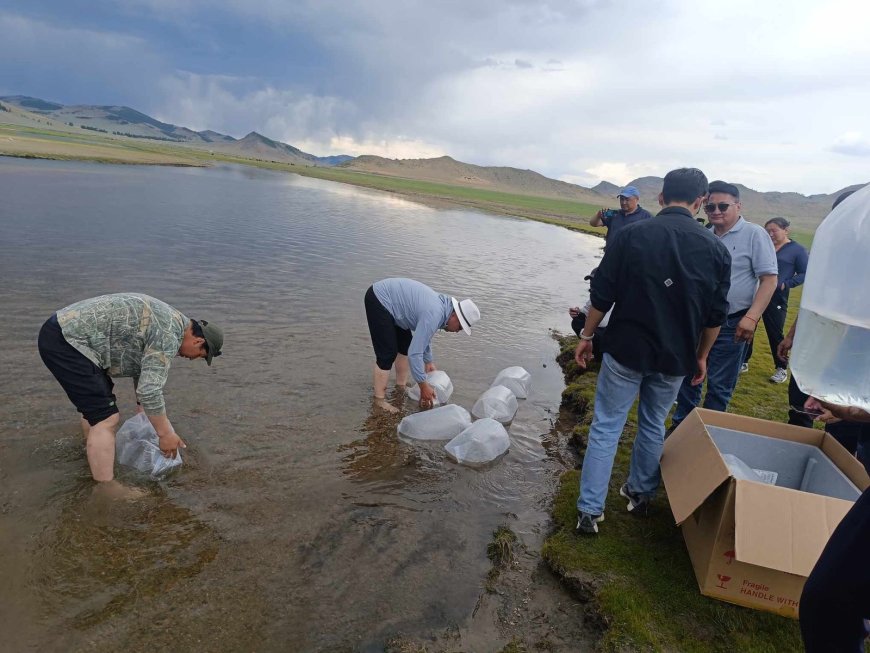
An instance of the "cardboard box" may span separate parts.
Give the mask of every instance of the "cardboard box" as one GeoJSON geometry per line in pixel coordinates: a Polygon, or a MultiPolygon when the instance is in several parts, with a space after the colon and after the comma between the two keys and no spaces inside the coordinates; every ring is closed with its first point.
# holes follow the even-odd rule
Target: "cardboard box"
{"type": "Polygon", "coordinates": [[[836,526],[870,482],[864,467],[829,435],[821,431],[703,409],[695,409],[665,441],[661,464],[662,475],[676,523],[681,527],[702,595],[797,619],[800,597],[804,583],[836,526]],[[736,456],[750,469],[748,477],[733,464],[730,469],[723,455],[736,456]],[[753,469],[768,482],[775,479],[776,485],[749,479],[753,469]]]}

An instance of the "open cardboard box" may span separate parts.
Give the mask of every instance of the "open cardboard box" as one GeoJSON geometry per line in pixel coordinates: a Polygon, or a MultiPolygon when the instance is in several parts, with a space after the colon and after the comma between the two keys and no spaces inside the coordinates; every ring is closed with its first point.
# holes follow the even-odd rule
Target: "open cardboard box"
{"type": "Polygon", "coordinates": [[[702,595],[796,618],[803,585],[834,529],[870,482],[864,467],[833,438],[822,431],[703,409],[695,409],[665,441],[661,464],[662,475],[676,523],[681,526],[702,595]],[[771,484],[748,479],[725,462],[735,456],[771,484]]]}

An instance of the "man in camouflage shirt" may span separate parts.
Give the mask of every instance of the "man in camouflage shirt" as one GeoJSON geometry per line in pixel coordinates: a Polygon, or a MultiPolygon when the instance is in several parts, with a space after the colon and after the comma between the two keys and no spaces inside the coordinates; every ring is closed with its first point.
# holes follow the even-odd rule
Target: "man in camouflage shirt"
{"type": "Polygon", "coordinates": [[[99,482],[112,482],[114,475],[115,434],[120,422],[112,377],[132,377],[140,409],[144,411],[158,434],[160,448],[165,456],[174,458],[178,448],[185,446],[166,416],[163,390],[172,358],[177,355],[190,359],[205,358],[208,365],[221,353],[223,334],[219,328],[205,321],[192,320],[164,302],[143,294],[119,293],[83,300],[58,311],[45,322],[39,333],[38,346],[42,359],[82,415],[82,427],[87,440],[87,455],[93,478],[99,482]]]}

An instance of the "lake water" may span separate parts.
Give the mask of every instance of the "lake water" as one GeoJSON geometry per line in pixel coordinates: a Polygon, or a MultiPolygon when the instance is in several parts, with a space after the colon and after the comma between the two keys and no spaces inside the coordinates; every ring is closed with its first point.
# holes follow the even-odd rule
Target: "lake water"
{"type": "MultiPolygon", "coordinates": [[[[547,530],[550,499],[565,462],[552,430],[563,386],[549,329],[571,331],[567,308],[586,299],[584,276],[595,264],[603,241],[544,224],[466,211],[435,209],[378,192],[292,175],[239,167],[196,169],[120,166],[0,159],[0,629],[6,650],[379,651],[394,634],[419,635],[469,623],[490,567],[485,550],[495,527],[508,524],[531,550],[538,550],[547,530]],[[166,391],[168,415],[188,446],[182,472],[158,485],[119,470],[119,477],[148,489],[146,499],[106,509],[95,505],[77,415],[35,350],[38,328],[52,312],[79,299],[119,291],[147,292],[189,315],[219,323],[226,332],[224,354],[211,366],[175,358],[166,391]],[[373,281],[391,276],[412,276],[442,292],[475,299],[484,316],[472,335],[440,333],[433,340],[434,362],[452,376],[455,402],[469,409],[501,368],[519,364],[532,372],[533,388],[510,427],[511,447],[508,455],[482,470],[459,466],[438,443],[408,444],[396,438],[396,420],[371,415],[372,356],[362,295],[373,281]]],[[[115,384],[123,417],[134,409],[131,381],[119,378],[115,384]]]]}

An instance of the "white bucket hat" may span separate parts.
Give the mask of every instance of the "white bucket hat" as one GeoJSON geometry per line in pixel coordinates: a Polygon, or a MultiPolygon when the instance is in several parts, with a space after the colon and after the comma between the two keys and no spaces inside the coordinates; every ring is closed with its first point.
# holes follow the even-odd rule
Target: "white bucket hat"
{"type": "Polygon", "coordinates": [[[455,297],[451,297],[454,310],[459,320],[463,330],[469,335],[471,334],[471,326],[480,320],[480,312],[476,304],[470,299],[465,299],[460,302],[455,297]]]}

